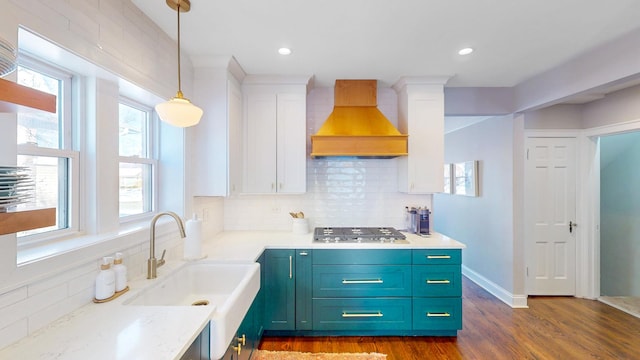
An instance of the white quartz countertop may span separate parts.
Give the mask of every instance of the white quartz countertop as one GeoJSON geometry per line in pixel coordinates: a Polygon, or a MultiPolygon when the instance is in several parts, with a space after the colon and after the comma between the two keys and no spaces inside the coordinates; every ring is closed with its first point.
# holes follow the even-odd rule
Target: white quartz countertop
{"type": "MultiPolygon", "coordinates": [[[[147,280],[143,276],[128,281],[131,290],[111,302],[99,304],[90,303],[55,321],[46,327],[19,341],[0,350],[0,359],[26,359],[106,360],[127,359],[148,360],[179,359],[206,325],[215,310],[209,307],[157,306],[135,306],[122,304],[182,265],[184,261],[167,261],[166,265],[158,269],[158,280],[147,280]]],[[[423,249],[436,248],[463,249],[466,245],[438,233],[428,237],[406,234],[410,244],[351,243],[343,244],[312,242],[313,234],[297,235],[288,232],[266,231],[232,231],[223,233],[203,243],[203,253],[207,255],[207,260],[254,262],[265,249],[402,249],[423,249]]]]}

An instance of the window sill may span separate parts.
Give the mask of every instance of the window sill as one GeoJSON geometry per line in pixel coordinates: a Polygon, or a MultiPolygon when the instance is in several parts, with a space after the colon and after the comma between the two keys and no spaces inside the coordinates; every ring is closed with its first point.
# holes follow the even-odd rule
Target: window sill
{"type": "Polygon", "coordinates": [[[21,246],[18,247],[17,256],[17,264],[19,267],[50,258],[65,254],[72,253],[77,250],[94,246],[98,244],[105,243],[121,238],[139,234],[149,229],[149,221],[145,219],[139,221],[127,223],[126,225],[121,225],[119,230],[117,231],[94,235],[89,235],[79,232],[73,232],[59,237],[55,239],[40,241],[36,244],[21,246]]]}

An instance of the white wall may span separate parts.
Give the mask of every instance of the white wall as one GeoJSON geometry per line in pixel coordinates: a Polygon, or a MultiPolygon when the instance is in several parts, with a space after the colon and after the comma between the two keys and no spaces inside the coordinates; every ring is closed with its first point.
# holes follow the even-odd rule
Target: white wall
{"type": "MultiPolygon", "coordinates": [[[[463,252],[463,265],[486,286],[507,294],[507,297],[518,297],[524,294],[522,239],[518,232],[520,208],[519,201],[519,188],[517,172],[522,160],[517,156],[522,122],[514,120],[513,115],[493,118],[445,135],[445,163],[451,163],[474,160],[479,160],[479,197],[472,197],[444,194],[434,194],[434,213],[442,216],[434,216],[434,229],[466,244],[467,248],[463,252]]],[[[502,299],[508,303],[514,300],[502,299]]]]}
{"type": "Polygon", "coordinates": [[[583,105],[583,118],[582,120],[584,128],[591,128],[633,121],[640,119],[640,86],[636,86],[611,93],[602,99],[583,105]]]}
{"type": "MultiPolygon", "coordinates": [[[[23,27],[46,38],[70,52],[107,70],[84,75],[103,77],[95,89],[102,101],[113,96],[124,79],[162,98],[168,98],[175,94],[176,57],[166,55],[175,53],[175,43],[128,0],[102,0],[40,1],[4,0],[0,13],[0,36],[14,44],[18,44],[18,26],[23,27]],[[101,88],[108,89],[106,93],[101,93],[101,88]]],[[[16,235],[0,236],[0,348],[34,332],[59,317],[91,302],[99,258],[119,251],[124,252],[130,278],[143,274],[148,253],[148,227],[127,230],[117,226],[117,220],[96,212],[94,225],[87,230],[102,232],[81,238],[91,246],[80,243],[75,250],[56,256],[16,266],[16,235]]],[[[160,132],[163,139],[171,138],[172,149],[164,148],[159,154],[164,171],[173,174],[160,185],[171,189],[170,196],[161,196],[161,209],[183,209],[185,201],[183,194],[183,152],[182,131],[163,127],[160,132]]],[[[0,164],[16,164],[16,122],[14,114],[0,114],[0,164]]],[[[167,248],[169,259],[182,256],[182,243],[177,235],[175,223],[159,224],[157,249],[167,248]]],[[[92,125],[99,131],[114,130],[112,126],[101,126],[117,120],[112,117],[118,112],[94,105],[86,105],[95,111],[88,111],[83,121],[103,121],[103,124],[92,125]]],[[[55,47],[38,46],[29,50],[48,55],[52,62],[77,70],[74,63],[65,60],[64,52],[55,47]]],[[[101,195],[108,195],[99,185],[108,174],[95,173],[96,178],[87,180],[87,188],[93,191],[103,191],[101,195]]],[[[183,61],[183,88],[190,89],[192,82],[192,68],[188,61],[183,61]]],[[[222,215],[217,211],[211,211],[209,229],[221,228],[222,215]]],[[[102,210],[113,209],[114,203],[111,198],[102,210]]],[[[109,136],[100,131],[95,137],[109,136]]]]}
{"type": "MultiPolygon", "coordinates": [[[[307,192],[302,195],[286,195],[236,196],[224,199],[224,230],[250,229],[255,230],[291,230],[291,211],[303,211],[309,220],[311,228],[319,226],[392,226],[400,229],[405,228],[404,219],[404,206],[427,206],[431,208],[432,195],[406,195],[398,192],[397,178],[398,168],[397,159],[370,159],[336,158],[315,159],[307,158],[307,192]]],[[[332,111],[334,100],[333,88],[315,88],[307,95],[307,154],[310,154],[310,136],[316,133],[332,111]]],[[[392,88],[378,88],[378,107],[393,124],[397,126],[397,96],[392,88]]]]}

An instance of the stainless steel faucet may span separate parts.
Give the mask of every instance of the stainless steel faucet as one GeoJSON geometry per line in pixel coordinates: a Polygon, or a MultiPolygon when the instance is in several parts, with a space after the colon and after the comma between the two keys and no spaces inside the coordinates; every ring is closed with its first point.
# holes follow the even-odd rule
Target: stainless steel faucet
{"type": "Polygon", "coordinates": [[[151,221],[150,230],[150,256],[147,262],[147,279],[153,279],[157,277],[157,268],[161,266],[165,263],[164,257],[167,250],[163,250],[162,256],[160,260],[155,259],[155,226],[157,221],[160,217],[164,215],[168,215],[174,218],[178,225],[181,237],[184,238],[186,237],[183,220],[176,213],[169,211],[156,214],[151,221]]]}

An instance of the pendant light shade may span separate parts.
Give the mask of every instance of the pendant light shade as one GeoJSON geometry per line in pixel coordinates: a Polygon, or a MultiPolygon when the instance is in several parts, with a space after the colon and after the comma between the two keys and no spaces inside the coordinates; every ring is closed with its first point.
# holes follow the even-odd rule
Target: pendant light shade
{"type": "Polygon", "coordinates": [[[177,30],[178,60],[178,90],[175,97],[165,102],[156,105],[155,109],[160,119],[168,124],[179,127],[189,127],[198,124],[203,114],[203,110],[193,104],[186,98],[184,98],[181,88],[180,29],[180,12],[188,12],[190,9],[190,0],[166,0],[167,5],[172,9],[176,10],[177,16],[177,30]]]}
{"type": "Polygon", "coordinates": [[[169,124],[179,127],[189,127],[198,124],[203,114],[203,110],[193,104],[186,98],[177,96],[167,101],[156,105],[155,109],[161,120],[169,124]]]}

